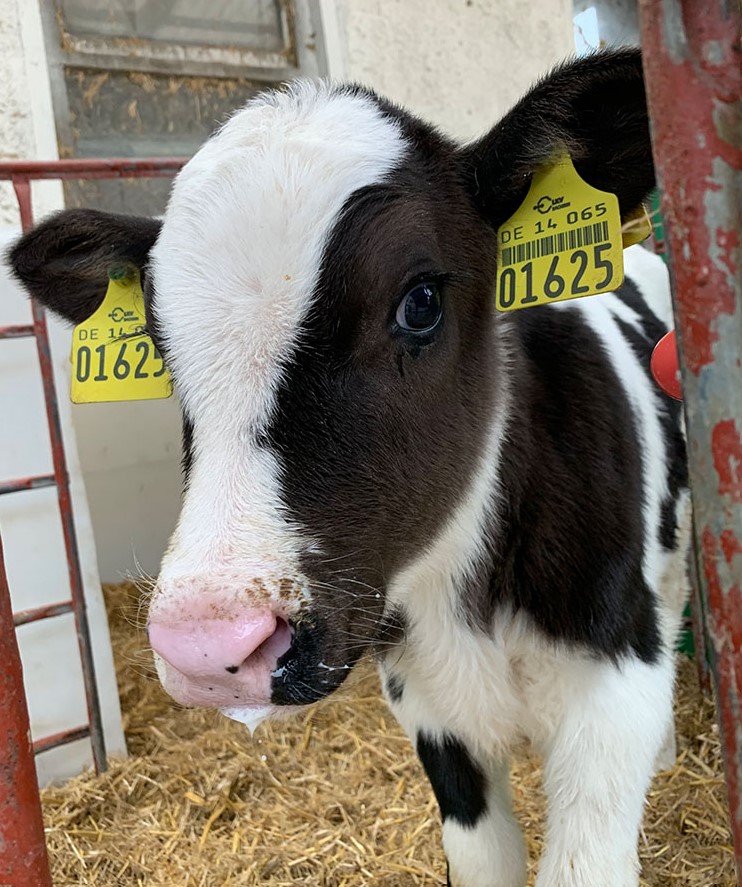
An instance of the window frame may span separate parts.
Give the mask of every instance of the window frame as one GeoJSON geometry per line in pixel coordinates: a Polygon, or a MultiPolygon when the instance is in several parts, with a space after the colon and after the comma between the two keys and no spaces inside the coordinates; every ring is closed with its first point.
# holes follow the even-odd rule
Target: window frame
{"type": "Polygon", "coordinates": [[[49,64],[54,86],[54,69],[63,67],[138,72],[166,75],[238,79],[243,78],[254,81],[280,82],[297,76],[318,77],[327,74],[326,56],[321,38],[320,0],[278,0],[284,46],[279,50],[260,50],[204,44],[187,44],[139,38],[79,36],[65,30],[61,0],[39,0],[49,64]]]}

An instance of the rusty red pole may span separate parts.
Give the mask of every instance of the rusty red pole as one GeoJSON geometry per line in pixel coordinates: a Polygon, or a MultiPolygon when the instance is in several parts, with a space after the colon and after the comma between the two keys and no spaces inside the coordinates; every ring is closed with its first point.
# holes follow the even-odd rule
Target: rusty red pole
{"type": "Polygon", "coordinates": [[[742,32],[739,0],[640,0],[645,71],[655,159],[658,172],[674,292],[689,445],[689,457],[706,627],[717,698],[737,864],[742,874],[742,359],[742,71],[742,32]]]}
{"type": "Polygon", "coordinates": [[[0,670],[0,806],[0,885],[11,887],[52,887],[45,842],[43,822],[31,741],[29,720],[23,684],[21,662],[16,640],[11,604],[0,538],[0,670]]]}

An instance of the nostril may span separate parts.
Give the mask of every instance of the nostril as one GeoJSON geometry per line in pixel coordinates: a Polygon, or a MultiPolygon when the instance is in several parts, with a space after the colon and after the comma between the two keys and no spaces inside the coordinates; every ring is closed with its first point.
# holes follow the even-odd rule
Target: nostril
{"type": "Polygon", "coordinates": [[[274,633],[268,638],[263,643],[256,652],[264,654],[268,658],[278,660],[290,650],[293,640],[293,631],[290,625],[285,619],[278,617],[276,621],[276,627],[274,633]]]}
{"type": "MultiPolygon", "coordinates": [[[[257,657],[264,657],[277,660],[290,649],[293,638],[293,631],[288,622],[280,617],[277,617],[275,631],[240,664],[244,665],[250,661],[255,661],[257,657]]],[[[241,665],[231,665],[224,668],[226,672],[233,675],[238,673],[241,665]]]]}

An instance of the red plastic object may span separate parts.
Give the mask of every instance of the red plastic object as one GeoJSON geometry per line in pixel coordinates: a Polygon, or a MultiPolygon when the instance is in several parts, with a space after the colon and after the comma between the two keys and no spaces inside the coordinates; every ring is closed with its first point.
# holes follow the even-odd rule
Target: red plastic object
{"type": "Polygon", "coordinates": [[[682,389],[675,331],[674,330],[667,333],[656,345],[651,358],[651,370],[655,380],[660,388],[667,394],[677,400],[682,400],[682,389]]]}

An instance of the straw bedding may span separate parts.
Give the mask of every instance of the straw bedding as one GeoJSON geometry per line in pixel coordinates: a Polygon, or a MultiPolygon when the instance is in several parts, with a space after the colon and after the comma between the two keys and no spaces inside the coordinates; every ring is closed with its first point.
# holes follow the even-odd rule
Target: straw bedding
{"type": "MultiPolygon", "coordinates": [[[[308,716],[281,725],[263,724],[252,740],[244,728],[210,712],[177,710],[162,693],[152,673],[142,631],[136,628],[137,592],[132,584],[106,587],[130,758],[114,762],[102,778],[89,774],[42,792],[55,887],[94,885],[98,887],[245,887],[256,884],[337,887],[443,885],[445,868],[437,809],[413,751],[381,700],[372,669],[360,669],[349,688],[308,716]]],[[[700,695],[692,662],[681,661],[676,713],[679,755],[675,768],[655,778],[640,844],[644,887],[731,887],[736,884],[717,731],[711,702],[700,695]]],[[[536,760],[517,762],[513,775],[517,813],[527,832],[531,861],[540,853],[545,811],[536,760]]]]}

